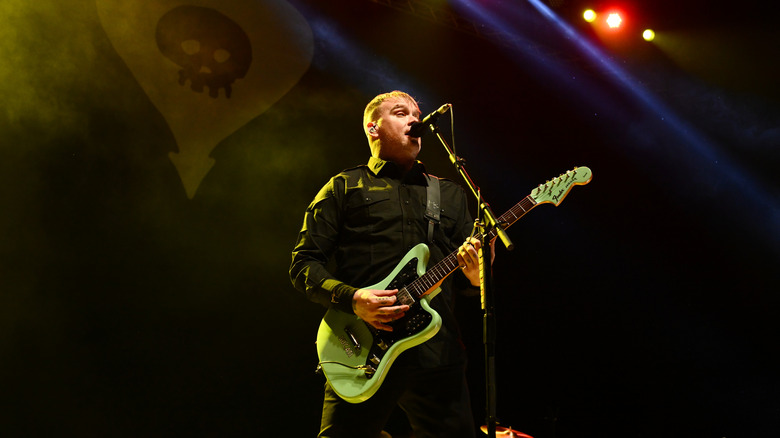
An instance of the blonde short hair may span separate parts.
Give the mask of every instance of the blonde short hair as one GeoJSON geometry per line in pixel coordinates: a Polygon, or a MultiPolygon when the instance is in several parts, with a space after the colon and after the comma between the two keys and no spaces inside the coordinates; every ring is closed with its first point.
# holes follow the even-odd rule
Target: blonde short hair
{"type": "Polygon", "coordinates": [[[395,90],[387,93],[380,94],[373,98],[367,105],[364,111],[363,122],[363,128],[368,136],[368,131],[367,124],[372,121],[376,120],[378,110],[383,102],[389,99],[403,99],[413,103],[415,107],[419,107],[416,99],[407,93],[402,91],[395,90]]]}

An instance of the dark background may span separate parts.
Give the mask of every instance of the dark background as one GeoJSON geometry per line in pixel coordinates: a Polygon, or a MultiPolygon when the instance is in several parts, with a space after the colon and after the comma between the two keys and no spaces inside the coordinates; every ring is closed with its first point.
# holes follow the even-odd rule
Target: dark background
{"type": "MultiPolygon", "coordinates": [[[[103,32],[92,1],[71,1],[5,5],[1,99],[12,103],[37,98],[36,111],[20,111],[7,103],[0,124],[0,252],[0,422],[5,436],[316,436],[323,378],[315,374],[314,337],[323,311],[292,288],[286,270],[305,206],[331,174],[366,161],[369,154],[360,125],[363,106],[377,93],[401,88],[419,98],[423,113],[452,102],[456,149],[498,215],[517,203],[536,186],[578,165],[592,168],[593,182],[574,189],[560,206],[540,205],[509,230],[516,247],[511,253],[498,245],[496,265],[498,415],[501,423],[537,437],[772,437],[780,434],[780,400],[777,353],[778,269],[780,242],[777,165],[780,161],[778,33],[765,3],[716,4],[702,1],[632,2],[624,5],[659,31],[658,43],[604,41],[578,18],[583,2],[556,2],[552,9],[577,31],[566,37],[527,2],[478,2],[514,24],[497,30],[486,23],[476,33],[450,26],[425,11],[364,0],[293,1],[316,34],[314,60],[299,84],[274,106],[220,143],[211,155],[217,162],[190,200],[167,154],[176,148],[171,133],[103,32]],[[604,55],[594,59],[578,47],[580,37],[604,55]]],[[[467,346],[476,422],[484,424],[481,313],[477,299],[461,299],[457,305],[467,346]]],[[[421,158],[432,173],[458,180],[440,145],[426,136],[421,158]]],[[[387,426],[400,436],[403,420],[387,426]]],[[[450,133],[450,114],[441,125],[450,133]]],[[[452,7],[465,20],[477,20],[452,7]]]]}

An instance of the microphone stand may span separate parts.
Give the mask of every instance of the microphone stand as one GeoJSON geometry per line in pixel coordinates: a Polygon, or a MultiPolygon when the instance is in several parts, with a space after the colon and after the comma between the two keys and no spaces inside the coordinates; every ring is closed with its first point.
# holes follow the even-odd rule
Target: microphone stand
{"type": "MultiPolygon", "coordinates": [[[[483,342],[485,350],[486,418],[487,434],[489,438],[496,438],[496,427],[497,423],[496,410],[495,348],[496,330],[492,270],[492,259],[489,249],[492,242],[484,242],[479,251],[480,263],[480,280],[481,302],[483,313],[483,342]]],[[[458,157],[442,136],[438,126],[431,124],[430,129],[444,147],[451,162],[456,168],[469,188],[477,199],[479,205],[477,224],[483,237],[493,229],[509,251],[513,250],[513,244],[504,229],[504,225],[498,222],[488,203],[484,199],[479,188],[473,181],[465,168],[465,161],[458,157]]]]}

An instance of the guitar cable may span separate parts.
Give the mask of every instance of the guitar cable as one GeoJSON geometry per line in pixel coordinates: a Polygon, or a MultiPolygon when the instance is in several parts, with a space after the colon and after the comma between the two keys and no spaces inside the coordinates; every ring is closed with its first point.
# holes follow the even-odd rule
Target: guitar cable
{"type": "Polygon", "coordinates": [[[367,375],[372,375],[377,371],[373,366],[367,365],[354,366],[344,363],[336,361],[320,361],[317,366],[315,373],[322,374],[322,364],[334,364],[342,366],[348,368],[356,370],[365,371],[367,375]]]}

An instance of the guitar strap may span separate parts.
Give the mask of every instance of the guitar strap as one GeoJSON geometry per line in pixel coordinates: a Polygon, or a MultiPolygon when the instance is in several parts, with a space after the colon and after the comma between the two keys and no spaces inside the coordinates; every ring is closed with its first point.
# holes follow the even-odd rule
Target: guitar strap
{"type": "Polygon", "coordinates": [[[438,178],[427,175],[428,184],[427,187],[427,200],[425,217],[428,221],[428,243],[433,244],[433,236],[435,225],[440,223],[440,187],[438,178]]]}

